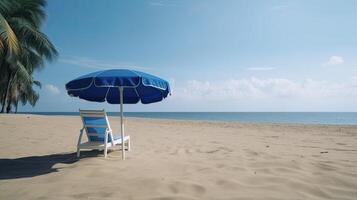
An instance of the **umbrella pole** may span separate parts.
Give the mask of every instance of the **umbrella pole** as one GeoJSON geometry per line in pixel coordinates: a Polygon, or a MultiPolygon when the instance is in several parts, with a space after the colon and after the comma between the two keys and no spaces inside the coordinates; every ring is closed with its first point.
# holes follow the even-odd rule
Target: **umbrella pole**
{"type": "Polygon", "coordinates": [[[120,104],[121,120],[121,131],[122,147],[122,159],[125,160],[125,147],[124,132],[123,116],[123,92],[124,88],[123,87],[119,87],[120,93],[120,104]]]}

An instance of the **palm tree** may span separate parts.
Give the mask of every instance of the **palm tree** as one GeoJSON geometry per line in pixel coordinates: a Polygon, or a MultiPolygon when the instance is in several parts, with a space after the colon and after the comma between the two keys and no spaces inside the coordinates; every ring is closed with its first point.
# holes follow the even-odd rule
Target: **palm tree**
{"type": "MultiPolygon", "coordinates": [[[[0,98],[2,101],[2,108],[1,112],[4,112],[7,103],[7,112],[9,112],[11,107],[11,98],[9,96],[10,92],[15,90],[14,88],[18,87],[15,83],[20,80],[23,88],[33,87],[34,83],[32,76],[34,70],[44,67],[44,60],[52,61],[58,54],[54,46],[45,34],[40,31],[40,28],[45,17],[44,8],[46,4],[46,0],[0,0],[0,77],[2,81],[0,81],[0,98]]],[[[33,97],[37,95],[25,95],[21,97],[33,97]]],[[[18,90],[18,92],[31,91],[29,90],[18,90]]],[[[39,98],[32,98],[37,100],[39,98]]],[[[25,100],[21,102],[28,102],[25,100]]],[[[31,103],[34,101],[28,101],[31,103]]]]}

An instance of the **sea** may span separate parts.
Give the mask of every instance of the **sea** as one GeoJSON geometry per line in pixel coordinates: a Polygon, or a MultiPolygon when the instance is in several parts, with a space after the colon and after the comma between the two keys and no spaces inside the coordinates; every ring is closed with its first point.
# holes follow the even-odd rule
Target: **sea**
{"type": "MultiPolygon", "coordinates": [[[[124,115],[126,117],[134,117],[158,119],[192,120],[217,121],[235,122],[250,123],[282,123],[305,124],[321,124],[344,125],[357,125],[357,112],[125,112],[124,115]]],[[[79,116],[79,112],[26,112],[26,114],[51,115],[79,116]]],[[[108,112],[108,116],[118,116],[121,114],[118,112],[108,112]]]]}

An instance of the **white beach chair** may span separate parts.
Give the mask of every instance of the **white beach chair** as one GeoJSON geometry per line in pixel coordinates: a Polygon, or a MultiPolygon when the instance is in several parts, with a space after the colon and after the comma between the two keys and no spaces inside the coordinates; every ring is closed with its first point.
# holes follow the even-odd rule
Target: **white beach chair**
{"type": "Polygon", "coordinates": [[[107,157],[108,148],[112,148],[118,146],[124,147],[126,144],[126,148],[130,152],[130,136],[114,136],[110,127],[109,121],[106,112],[103,110],[79,110],[81,118],[83,123],[83,127],[80,131],[80,133],[77,145],[77,157],[80,157],[80,149],[93,149],[104,150],[104,156],[107,157]],[[87,135],[88,141],[82,143],[82,137],[84,130],[87,135]],[[124,138],[124,141],[121,139],[124,138]],[[121,143],[124,142],[124,145],[121,143]]]}

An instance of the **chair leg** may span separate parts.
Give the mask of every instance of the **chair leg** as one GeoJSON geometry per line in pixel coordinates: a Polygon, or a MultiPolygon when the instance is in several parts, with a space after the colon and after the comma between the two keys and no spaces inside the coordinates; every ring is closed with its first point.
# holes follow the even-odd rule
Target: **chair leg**
{"type": "Polygon", "coordinates": [[[77,156],[79,159],[80,155],[80,147],[82,135],[83,135],[84,127],[80,130],[80,132],[77,144],[77,156]]]}
{"type": "Polygon", "coordinates": [[[108,149],[107,146],[104,150],[104,157],[107,158],[107,153],[108,149]]]}
{"type": "Polygon", "coordinates": [[[81,157],[80,156],[80,148],[77,147],[77,158],[81,157]]]}
{"type": "Polygon", "coordinates": [[[131,149],[131,145],[130,138],[127,142],[127,150],[130,151],[131,149]]]}

